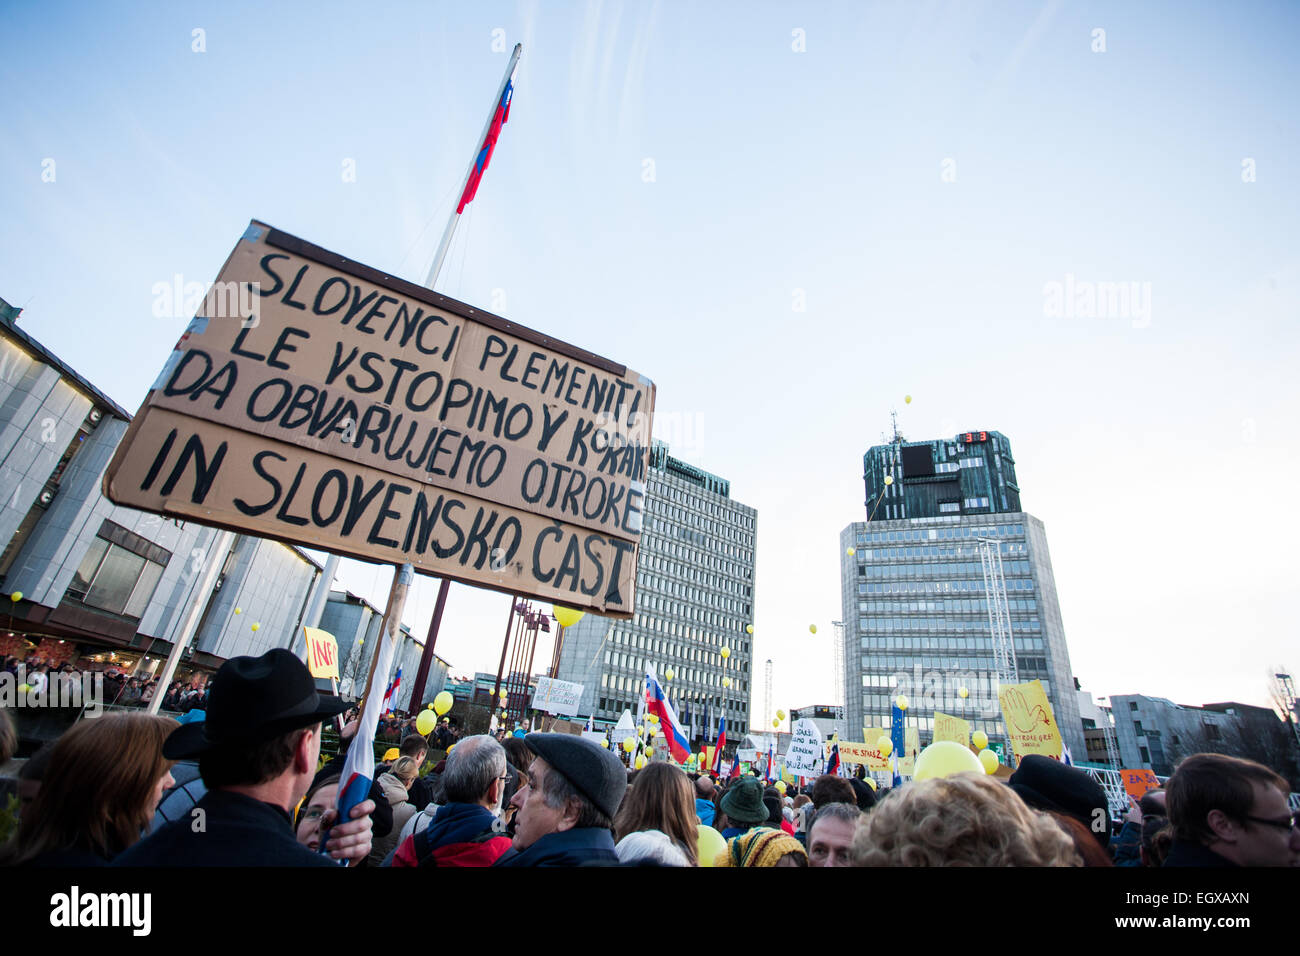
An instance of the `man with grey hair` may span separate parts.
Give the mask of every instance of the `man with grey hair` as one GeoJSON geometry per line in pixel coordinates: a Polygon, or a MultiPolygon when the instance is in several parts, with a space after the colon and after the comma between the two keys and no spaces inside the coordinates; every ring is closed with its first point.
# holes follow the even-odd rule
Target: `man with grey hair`
{"type": "Polygon", "coordinates": [[[856,805],[840,802],[824,804],[815,814],[807,832],[807,844],[810,867],[849,867],[853,865],[850,853],[854,835],[861,814],[856,805]]]}
{"type": "Polygon", "coordinates": [[[512,849],[493,865],[502,867],[619,865],[611,830],[613,817],[617,813],[627,788],[627,773],[618,757],[579,736],[556,733],[531,733],[523,741],[536,756],[528,770],[528,785],[517,791],[510,803],[517,808],[512,849]]]}
{"type": "Polygon", "coordinates": [[[446,801],[428,826],[406,838],[394,854],[391,865],[397,867],[439,866],[446,867],[469,867],[490,866],[510,848],[511,842],[498,815],[507,776],[507,763],[504,747],[490,735],[478,735],[462,739],[447,757],[441,780],[446,801]]]}

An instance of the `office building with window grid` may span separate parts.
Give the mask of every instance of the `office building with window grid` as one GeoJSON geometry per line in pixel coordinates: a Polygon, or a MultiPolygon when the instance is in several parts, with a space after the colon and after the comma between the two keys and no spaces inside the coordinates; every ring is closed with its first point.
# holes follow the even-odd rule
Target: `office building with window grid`
{"type": "Polygon", "coordinates": [[[720,715],[725,715],[732,740],[748,729],[752,686],[752,637],[745,628],[753,623],[756,510],[731,498],[729,482],[670,456],[666,444],[652,443],[633,617],[625,622],[588,613],[577,624],[565,629],[557,673],[558,678],[584,684],[579,714],[593,714],[598,728],[613,725],[624,710],[636,711],[648,662],[652,663],[693,740],[715,732],[720,715]],[[720,654],[724,646],[731,654],[725,661],[720,654]]]}
{"type": "Polygon", "coordinates": [[[1019,682],[1041,679],[1067,747],[1083,760],[1086,750],[1044,525],[1022,509],[1009,441],[998,432],[968,432],[946,440],[892,443],[871,448],[863,459],[869,521],[853,523],[840,532],[846,716],[849,728],[887,726],[893,698],[901,691],[909,697],[908,723],[919,728],[922,746],[932,739],[934,711],[962,717],[997,741],[1006,738],[997,699],[997,672],[980,540],[995,542],[1000,558],[1019,682]]]}

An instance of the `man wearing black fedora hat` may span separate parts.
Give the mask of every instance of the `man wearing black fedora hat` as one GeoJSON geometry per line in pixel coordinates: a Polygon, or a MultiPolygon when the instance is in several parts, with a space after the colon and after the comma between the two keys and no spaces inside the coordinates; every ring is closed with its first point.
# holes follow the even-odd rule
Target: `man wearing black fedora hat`
{"type": "Polygon", "coordinates": [[[292,652],[276,648],[259,657],[236,657],[225,662],[212,681],[205,722],[186,724],[169,734],[162,752],[170,760],[198,757],[201,775],[208,791],[186,817],[166,825],[115,859],[114,866],[331,866],[363,859],[370,853],[372,801],[364,801],[353,809],[349,823],[333,825],[327,845],[328,856],[313,853],[294,839],[290,814],[304,796],[316,772],[322,722],[347,708],[341,699],[319,695],[308,668],[292,652]]]}

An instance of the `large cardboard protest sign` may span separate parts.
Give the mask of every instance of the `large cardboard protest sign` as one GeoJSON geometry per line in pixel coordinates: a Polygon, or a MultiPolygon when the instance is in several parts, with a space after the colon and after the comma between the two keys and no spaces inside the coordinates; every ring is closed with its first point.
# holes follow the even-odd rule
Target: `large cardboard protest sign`
{"type": "Polygon", "coordinates": [[[544,677],[537,677],[531,705],[533,709],[553,714],[572,716],[577,714],[584,684],[544,677]]]}
{"type": "Polygon", "coordinates": [[[1003,685],[999,690],[999,699],[1006,727],[1013,751],[1018,758],[1034,754],[1060,758],[1063,742],[1044,688],[1038,679],[1023,684],[1003,685]]]}
{"type": "Polygon", "coordinates": [[[812,719],[800,719],[794,723],[791,740],[785,756],[785,766],[790,773],[801,776],[810,777],[820,776],[825,770],[821,733],[812,719]]]}
{"type": "Polygon", "coordinates": [[[104,492],[115,503],[319,548],[364,560],[414,564],[415,570],[624,618],[631,615],[655,389],[648,379],[616,363],[351,261],[254,221],[218,276],[216,288],[250,290],[251,315],[227,314],[210,299],[177,344],[105,473],[104,492]]]}

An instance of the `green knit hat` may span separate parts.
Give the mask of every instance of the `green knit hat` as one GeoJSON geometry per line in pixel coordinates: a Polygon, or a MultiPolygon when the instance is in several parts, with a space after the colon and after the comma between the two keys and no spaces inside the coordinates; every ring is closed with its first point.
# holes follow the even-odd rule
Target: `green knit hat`
{"type": "Polygon", "coordinates": [[[766,823],[769,813],[763,802],[763,785],[756,777],[746,776],[727,789],[720,802],[720,808],[730,821],[741,824],[754,825],[766,823]]]}

